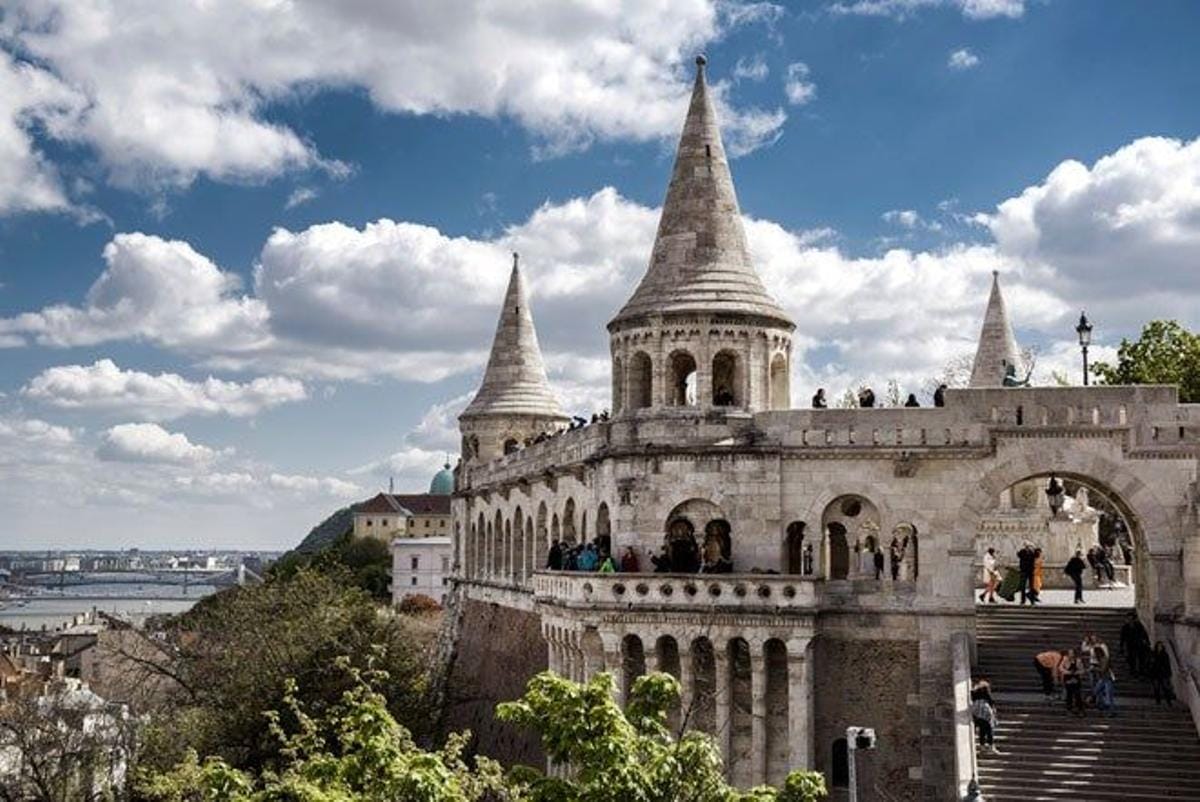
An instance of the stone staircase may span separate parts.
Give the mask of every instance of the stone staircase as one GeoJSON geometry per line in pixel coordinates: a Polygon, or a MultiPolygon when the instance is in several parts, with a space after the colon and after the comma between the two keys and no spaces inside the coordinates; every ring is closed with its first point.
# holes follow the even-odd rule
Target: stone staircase
{"type": "Polygon", "coordinates": [[[1153,800],[1200,800],[1200,739],[1185,707],[1161,708],[1154,705],[1149,684],[1129,676],[1122,657],[1115,654],[1126,610],[1001,606],[977,608],[978,668],[975,674],[991,681],[998,705],[997,755],[979,753],[979,779],[987,802],[1026,802],[1030,800],[1071,800],[1075,802],[1149,802],[1153,800]],[[1114,651],[1119,715],[1110,719],[1090,709],[1084,718],[1068,714],[1061,702],[1043,702],[1038,677],[1032,665],[1033,654],[1047,648],[1077,648],[1085,631],[1097,633],[1114,651]]]}

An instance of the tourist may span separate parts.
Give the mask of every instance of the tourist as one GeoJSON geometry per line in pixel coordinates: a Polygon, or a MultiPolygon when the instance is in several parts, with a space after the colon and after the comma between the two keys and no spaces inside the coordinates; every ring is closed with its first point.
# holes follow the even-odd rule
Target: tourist
{"type": "Polygon", "coordinates": [[[1126,565],[1131,565],[1133,556],[1132,545],[1128,529],[1123,519],[1117,517],[1113,525],[1113,532],[1117,545],[1121,549],[1123,560],[1126,565]]]}
{"type": "Polygon", "coordinates": [[[672,562],[668,546],[664,544],[661,548],[660,553],[651,557],[651,561],[654,567],[654,573],[672,573],[672,562]]]}
{"type": "Polygon", "coordinates": [[[1094,693],[1095,703],[1097,710],[1109,716],[1116,716],[1115,689],[1115,675],[1110,666],[1101,671],[1095,686],[1094,693]]]}
{"type": "Polygon", "coordinates": [[[873,408],[875,405],[875,395],[873,391],[870,387],[862,387],[858,394],[858,400],[860,408],[873,408]]]}
{"type": "Polygon", "coordinates": [[[979,678],[973,685],[970,694],[970,700],[973,701],[980,698],[986,699],[991,704],[995,704],[992,696],[990,682],[984,678],[979,678]]]}
{"type": "Polygon", "coordinates": [[[605,553],[602,558],[598,569],[599,573],[615,573],[617,569],[616,564],[611,555],[612,554],[605,553]]]}
{"type": "Polygon", "coordinates": [[[1172,669],[1169,654],[1162,640],[1156,642],[1149,660],[1149,675],[1152,685],[1156,705],[1163,703],[1171,707],[1175,698],[1172,682],[1172,669]]]}
{"type": "Polygon", "coordinates": [[[873,553],[873,560],[876,580],[881,580],[882,578],[885,566],[885,559],[882,549],[876,548],[873,553]]]}
{"type": "Polygon", "coordinates": [[[916,408],[921,406],[914,393],[910,393],[907,398],[904,405],[907,408],[916,408]]]}
{"type": "Polygon", "coordinates": [[[935,407],[945,407],[945,392],[948,388],[946,384],[942,383],[936,389],[933,395],[933,402],[935,407]]]}
{"type": "Polygon", "coordinates": [[[1115,567],[1113,564],[1107,547],[1099,546],[1097,550],[1097,562],[1102,572],[1106,578],[1110,589],[1115,582],[1115,567]]]}
{"type": "Polygon", "coordinates": [[[897,581],[899,577],[900,569],[903,557],[903,552],[901,544],[897,537],[894,536],[889,548],[889,557],[892,581],[897,581]]]}
{"type": "Polygon", "coordinates": [[[1089,686],[1094,693],[1102,672],[1110,663],[1108,646],[1097,636],[1089,632],[1085,636],[1082,642],[1080,652],[1081,656],[1086,662],[1086,667],[1089,686]]]}
{"type": "Polygon", "coordinates": [[[1148,633],[1138,618],[1136,611],[1130,611],[1126,620],[1121,629],[1119,647],[1124,656],[1132,676],[1139,677],[1147,667],[1147,660],[1150,644],[1148,633]]]}
{"type": "Polygon", "coordinates": [[[578,570],[586,572],[592,572],[598,567],[599,561],[598,555],[593,545],[589,544],[581,549],[576,559],[578,570]]]}
{"type": "Polygon", "coordinates": [[[994,547],[989,547],[983,558],[983,576],[984,590],[979,597],[980,602],[996,603],[995,592],[1000,579],[994,547]]]}
{"type": "Polygon", "coordinates": [[[1080,604],[1084,602],[1082,576],[1087,567],[1082,557],[1082,552],[1077,550],[1074,556],[1069,560],[1064,569],[1064,573],[1070,577],[1074,585],[1074,604],[1080,604]]]}
{"type": "Polygon", "coordinates": [[[627,546],[622,556],[620,564],[620,569],[622,573],[636,573],[640,572],[640,566],[638,557],[632,546],[627,546]]]}
{"type": "Polygon", "coordinates": [[[1074,649],[1068,651],[1067,655],[1060,667],[1060,673],[1065,695],[1065,703],[1067,710],[1081,716],[1085,714],[1085,708],[1082,694],[1083,672],[1083,667],[1074,649]]]}
{"type": "Polygon", "coordinates": [[[554,540],[549,551],[547,563],[547,569],[557,571],[563,569],[563,551],[559,540],[554,540]]]}
{"type": "Polygon", "coordinates": [[[815,409],[823,409],[827,408],[827,403],[824,388],[819,388],[812,398],[812,407],[815,409]]]}
{"type": "Polygon", "coordinates": [[[979,748],[993,754],[997,753],[994,743],[994,735],[996,724],[996,715],[994,705],[986,698],[980,697],[973,700],[970,708],[977,735],[979,748]]]}
{"type": "Polygon", "coordinates": [[[727,387],[723,386],[717,390],[714,396],[714,405],[719,406],[732,406],[735,402],[734,396],[731,390],[727,387]]]}
{"type": "Polygon", "coordinates": [[[804,546],[802,561],[802,569],[804,575],[813,575],[814,561],[813,545],[810,543],[804,546]]]}
{"type": "Polygon", "coordinates": [[[1056,691],[1056,684],[1059,678],[1060,670],[1066,657],[1066,653],[1055,650],[1047,650],[1036,655],[1033,662],[1042,683],[1042,691],[1047,701],[1054,698],[1056,691]]]}
{"type": "Polygon", "coordinates": [[[564,570],[569,571],[576,571],[580,570],[579,562],[580,552],[580,547],[574,545],[569,547],[564,558],[564,570]]]}
{"type": "Polygon", "coordinates": [[[1018,566],[1020,577],[1019,587],[1022,605],[1026,604],[1032,585],[1035,557],[1034,550],[1031,543],[1026,542],[1017,553],[1018,566]]]}
{"type": "Polygon", "coordinates": [[[1031,584],[1031,602],[1034,606],[1040,603],[1040,594],[1043,586],[1044,578],[1044,562],[1043,553],[1040,548],[1034,548],[1034,560],[1031,584]]]}

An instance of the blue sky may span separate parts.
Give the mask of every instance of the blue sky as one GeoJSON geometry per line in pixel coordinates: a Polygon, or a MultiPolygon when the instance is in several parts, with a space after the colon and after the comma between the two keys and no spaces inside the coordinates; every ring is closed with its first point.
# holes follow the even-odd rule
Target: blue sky
{"type": "Polygon", "coordinates": [[[327,511],[396,480],[403,489],[420,489],[456,441],[454,418],[479,378],[512,250],[521,250],[551,377],[569,408],[583,413],[607,405],[605,322],[632,290],[647,260],[697,51],[707,52],[750,242],[765,281],[798,323],[793,397],[891,379],[916,392],[971,350],[992,270],[1000,270],[1022,343],[1038,348],[1038,379],[1077,374],[1072,324],[1082,306],[1096,322],[1101,355],[1151,317],[1175,317],[1196,326],[1200,240],[1200,90],[1200,5],[1064,0],[851,0],[781,4],[671,0],[632,3],[316,3],[269,7],[237,0],[162,5],[145,0],[8,0],[0,14],[0,540],[14,547],[206,545],[288,547],[327,511]]]}

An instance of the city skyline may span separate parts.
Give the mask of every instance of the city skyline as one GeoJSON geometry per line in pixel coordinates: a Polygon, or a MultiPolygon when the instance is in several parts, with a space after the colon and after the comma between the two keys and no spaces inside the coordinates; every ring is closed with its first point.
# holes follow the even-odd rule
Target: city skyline
{"type": "Polygon", "coordinates": [[[539,15],[457,15],[371,4],[332,20],[316,6],[265,11],[226,2],[210,12],[180,7],[137,25],[136,3],[103,12],[93,3],[16,2],[1,23],[0,171],[0,456],[6,548],[290,548],[331,511],[388,486],[420,492],[459,443],[455,419],[480,379],[512,259],[519,250],[551,382],[570,413],[587,415],[608,405],[607,323],[645,271],[696,52],[706,53],[753,256],[766,286],[796,322],[792,404],[801,407],[819,385],[835,396],[860,381],[918,391],[948,363],[974,350],[993,269],[999,271],[1020,342],[1039,347],[1039,379],[1080,373],[1072,325],[1083,307],[1096,324],[1095,359],[1156,316],[1200,325],[1194,273],[1200,230],[1200,110],[1187,101],[1200,87],[1200,55],[1191,52],[1200,9],[1185,3],[1138,6],[1004,0],[881,0],[783,5],[662,1],[650,24],[633,5],[539,15]]]}

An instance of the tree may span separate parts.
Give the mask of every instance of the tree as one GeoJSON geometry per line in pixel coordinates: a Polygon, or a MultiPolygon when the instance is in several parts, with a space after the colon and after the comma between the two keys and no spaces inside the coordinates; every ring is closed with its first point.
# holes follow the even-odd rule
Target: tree
{"type": "Polygon", "coordinates": [[[268,568],[268,577],[288,578],[305,569],[338,576],[344,579],[346,574],[352,584],[366,591],[376,600],[386,602],[391,600],[390,584],[392,559],[388,544],[382,540],[371,537],[354,537],[352,530],[336,536],[332,541],[315,551],[294,550],[284,555],[268,568]]]}
{"type": "Polygon", "coordinates": [[[441,751],[420,750],[408,731],[394,720],[382,696],[372,688],[384,677],[375,668],[353,669],[344,658],[336,665],[354,681],[338,703],[316,717],[298,700],[295,683],[288,683],[282,712],[267,716],[283,760],[278,770],[255,773],[234,768],[219,758],[199,759],[194,751],[171,770],[143,776],[137,792],[153,802],[274,802],[285,800],[320,802],[595,802],[814,802],[826,796],[823,777],[816,773],[792,772],[782,790],[763,786],[741,793],[724,781],[719,751],[709,736],[694,732],[673,740],[666,727],[667,709],[678,700],[679,684],[667,674],[646,675],[635,682],[625,711],[614,702],[612,676],[602,672],[586,683],[575,683],[547,672],[532,679],[522,700],[498,706],[499,718],[536,729],[553,761],[571,764],[570,777],[549,777],[531,767],[515,767],[505,773],[496,762],[480,757],[472,768],[461,758],[467,735],[452,736],[441,751]]]}
{"type": "Polygon", "coordinates": [[[330,670],[336,657],[347,654],[352,667],[363,667],[370,661],[387,675],[378,687],[390,710],[421,737],[429,736],[431,719],[426,685],[437,625],[425,619],[410,619],[379,608],[364,591],[348,586],[349,578],[302,569],[289,579],[273,579],[260,585],[230,589],[206,598],[148,639],[157,646],[154,658],[129,650],[126,656],[150,680],[167,679],[173,691],[164,705],[150,716],[141,761],[160,768],[176,763],[189,748],[206,755],[218,755],[234,767],[255,770],[278,762],[279,746],[261,712],[282,707],[285,682],[297,682],[299,700],[318,713],[336,702],[350,685],[346,673],[330,670]]]}
{"type": "Polygon", "coordinates": [[[1137,340],[1123,339],[1118,349],[1116,364],[1097,362],[1091,368],[1102,383],[1111,385],[1170,384],[1179,386],[1179,399],[1181,403],[1200,403],[1200,335],[1190,332],[1175,320],[1155,320],[1146,324],[1137,340]]]}

